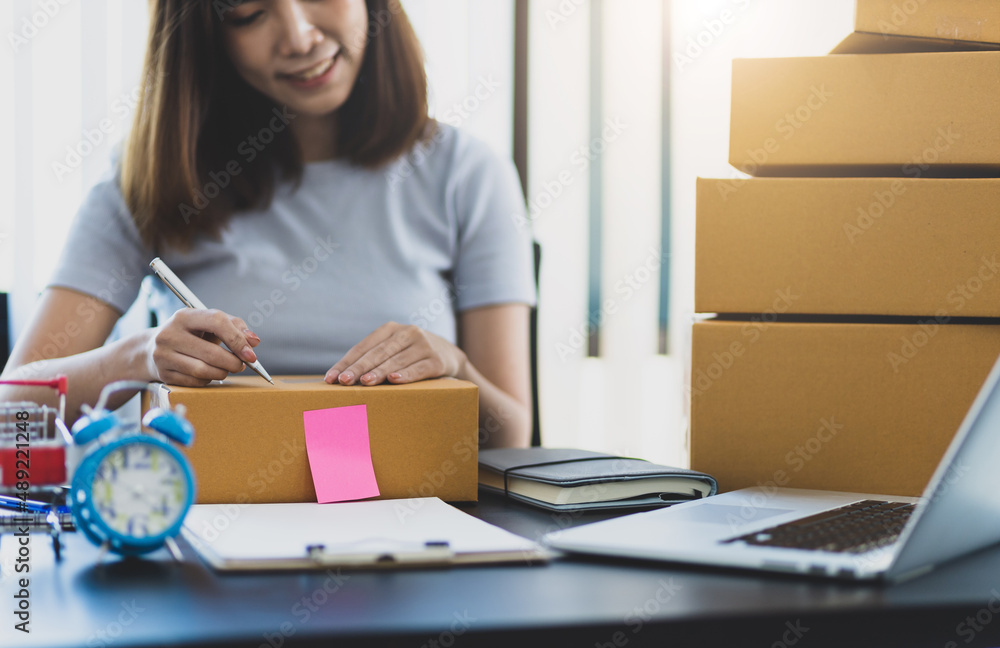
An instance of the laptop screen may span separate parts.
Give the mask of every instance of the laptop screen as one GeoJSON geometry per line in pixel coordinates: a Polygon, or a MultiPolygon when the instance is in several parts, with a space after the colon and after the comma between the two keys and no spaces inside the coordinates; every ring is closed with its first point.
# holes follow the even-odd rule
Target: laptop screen
{"type": "Polygon", "coordinates": [[[914,513],[911,522],[900,537],[900,551],[888,573],[895,578],[1000,541],[1000,409],[1000,359],[998,359],[985,382],[928,485],[914,513]]]}

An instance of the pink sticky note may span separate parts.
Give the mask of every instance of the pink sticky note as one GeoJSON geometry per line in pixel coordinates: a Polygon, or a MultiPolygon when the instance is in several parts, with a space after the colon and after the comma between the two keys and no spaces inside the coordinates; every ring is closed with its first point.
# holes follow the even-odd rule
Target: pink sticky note
{"type": "Polygon", "coordinates": [[[303,412],[306,447],[318,503],[324,503],[362,499],[380,495],[371,459],[366,405],[356,405],[303,412]]]}

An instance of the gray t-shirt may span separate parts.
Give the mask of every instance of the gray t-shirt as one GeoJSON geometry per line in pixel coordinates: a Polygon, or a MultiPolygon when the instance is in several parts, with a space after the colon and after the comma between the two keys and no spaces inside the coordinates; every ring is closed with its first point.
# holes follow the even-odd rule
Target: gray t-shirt
{"type": "MultiPolygon", "coordinates": [[[[258,357],[271,374],[323,373],[355,344],[388,320],[415,325],[456,342],[456,312],[501,302],[535,304],[530,233],[524,225],[524,204],[513,165],[495,154],[486,144],[450,126],[441,123],[435,138],[379,169],[369,170],[338,160],[306,163],[300,188],[286,182],[279,183],[269,208],[236,213],[218,241],[200,236],[188,252],[164,251],[162,259],[208,307],[242,317],[262,339],[258,357]]],[[[92,188],[77,214],[50,285],[66,287],[97,297],[124,313],[136,299],[153,254],[142,242],[124,202],[114,170],[92,188]]],[[[183,305],[157,278],[149,276],[150,305],[162,323],[183,305]]]]}

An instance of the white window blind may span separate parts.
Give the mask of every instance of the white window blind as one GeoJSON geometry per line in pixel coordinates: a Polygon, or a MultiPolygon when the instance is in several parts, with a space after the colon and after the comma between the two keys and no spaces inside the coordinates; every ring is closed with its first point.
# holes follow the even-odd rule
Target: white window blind
{"type": "Polygon", "coordinates": [[[0,109],[11,111],[11,117],[2,123],[12,125],[14,146],[2,174],[0,199],[12,224],[0,226],[0,232],[9,227],[10,236],[0,243],[0,289],[12,291],[14,336],[23,328],[37,295],[50,276],[71,222],[87,190],[110,166],[109,154],[112,145],[124,138],[130,125],[146,38],[146,3],[121,0],[60,0],[56,1],[14,0],[0,12],[7,24],[0,64],[0,82],[13,100],[0,109]]]}

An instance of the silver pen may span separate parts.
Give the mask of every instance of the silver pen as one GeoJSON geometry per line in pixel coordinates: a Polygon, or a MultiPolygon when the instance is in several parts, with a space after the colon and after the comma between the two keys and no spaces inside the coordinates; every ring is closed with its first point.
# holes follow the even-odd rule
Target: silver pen
{"type": "MultiPolygon", "coordinates": [[[[152,270],[177,297],[189,308],[203,309],[207,308],[181,280],[170,269],[158,256],[152,260],[149,265],[152,270]]],[[[244,361],[252,370],[273,385],[274,382],[258,360],[251,363],[244,361]]],[[[230,353],[236,355],[231,348],[230,353]]]]}

